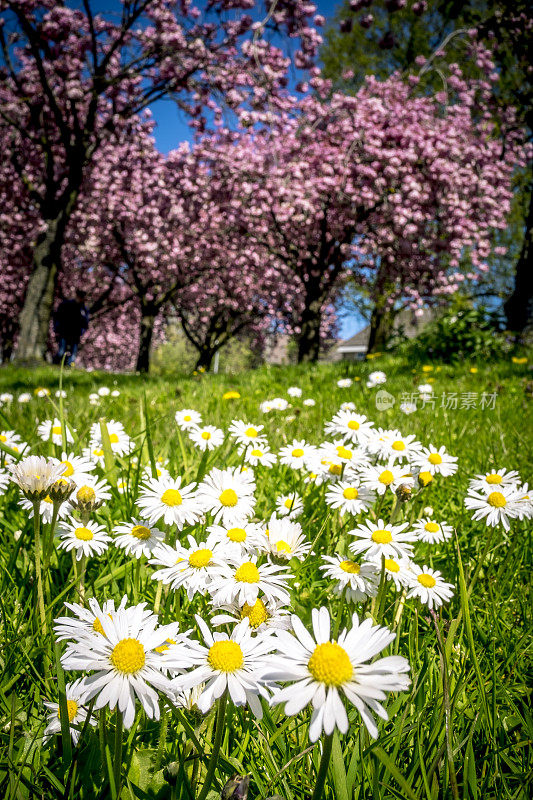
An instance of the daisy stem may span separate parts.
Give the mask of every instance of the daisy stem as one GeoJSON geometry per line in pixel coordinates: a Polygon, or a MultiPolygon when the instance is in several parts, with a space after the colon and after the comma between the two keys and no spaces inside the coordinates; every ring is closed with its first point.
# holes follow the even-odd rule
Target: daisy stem
{"type": "Polygon", "coordinates": [[[140,588],[140,572],[141,560],[139,557],[136,561],[135,567],[134,586],[133,585],[134,592],[134,602],[138,604],[138,600],[140,588]]]}
{"type": "Polygon", "coordinates": [[[318,772],[314,791],[312,796],[312,800],[321,800],[323,794],[325,782],[327,775],[332,748],[333,734],[331,734],[324,737],[322,754],[318,772]]]}
{"type": "Polygon", "coordinates": [[[381,570],[379,587],[377,596],[373,602],[373,614],[375,623],[379,623],[384,609],[384,600],[386,595],[387,583],[385,569],[385,558],[382,553],[381,560],[381,570]]]}
{"type": "Polygon", "coordinates": [[[208,763],[207,770],[201,793],[198,797],[198,800],[205,800],[208,794],[217,765],[221,745],[225,727],[225,716],[227,700],[227,688],[218,702],[217,714],[215,726],[215,732],[212,752],[208,763]]]}
{"type": "Polygon", "coordinates": [[[434,622],[440,655],[443,689],[443,698],[445,714],[445,738],[451,790],[454,800],[459,800],[459,793],[456,775],[453,760],[452,727],[452,714],[450,698],[450,692],[446,652],[437,616],[432,609],[430,612],[434,622]]]}
{"type": "Polygon", "coordinates": [[[123,725],[123,716],[117,706],[116,716],[115,733],[113,766],[114,768],[114,780],[116,792],[116,796],[118,797],[120,793],[120,787],[122,763],[122,747],[123,725]]]}
{"type": "Polygon", "coordinates": [[[162,591],[163,586],[162,581],[159,581],[158,583],[155,600],[154,603],[154,613],[157,614],[159,613],[159,609],[161,601],[162,591]]]}
{"type": "Polygon", "coordinates": [[[40,525],[40,501],[33,501],[34,516],[35,562],[37,585],[38,603],[43,636],[46,637],[47,633],[46,615],[43,590],[43,586],[41,566],[41,548],[40,525]]]}
{"type": "Polygon", "coordinates": [[[84,584],[86,564],[86,557],[84,553],[79,564],[79,570],[78,574],[79,580],[78,590],[79,600],[82,606],[84,605],[85,595],[85,589],[84,584]]]}
{"type": "Polygon", "coordinates": [[[53,538],[55,529],[57,522],[60,504],[54,501],[53,510],[49,533],[45,540],[43,536],[43,562],[45,573],[48,569],[53,546],[53,538]]]}

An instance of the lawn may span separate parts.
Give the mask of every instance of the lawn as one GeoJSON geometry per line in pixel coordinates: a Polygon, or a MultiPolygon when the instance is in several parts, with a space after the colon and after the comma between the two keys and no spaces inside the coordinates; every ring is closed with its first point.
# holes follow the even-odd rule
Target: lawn
{"type": "MultiPolygon", "coordinates": [[[[135,506],[145,468],[154,476],[159,463],[185,484],[203,479],[214,468],[240,467],[245,459],[228,435],[219,448],[201,453],[173,418],[178,409],[197,409],[204,422],[226,431],[234,418],[262,426],[273,453],[299,439],[316,446],[325,441],[324,426],[348,400],[378,428],[397,430],[458,457],[458,471],[447,478],[437,474],[425,488],[418,481],[404,503],[389,490],[363,513],[342,515],[324,502],[328,483],[305,482],[308,472],[281,465],[254,468],[256,482],[254,520],[266,523],[276,508],[276,497],[295,492],[303,498],[303,513],[296,519],[312,551],[302,559],[272,559],[290,570],[290,609],[311,631],[311,608],[328,607],[335,632],[351,626],[353,612],[394,630],[396,637],[379,656],[400,655],[409,661],[411,686],[386,694],[387,721],[379,721],[379,738],[371,738],[355,706],[347,701],[349,732],[309,740],[309,707],[290,717],[283,706],[262,701],[263,717],[259,722],[249,708],[229,703],[202,715],[192,703],[179,706],[160,696],[161,722],[147,718],[138,705],[134,724],[123,731],[115,711],[101,710],[97,726],[86,725],[78,747],[71,748],[68,726],[42,746],[48,712],[43,701],[57,702],[63,683],[82,676],[81,669],[64,672],[59,664],[67,643],[53,640],[52,620],[67,613],[63,603],[128,598],[128,605],[142,602],[158,610],[161,625],[178,621],[181,632],[195,627],[195,612],[208,622],[214,614],[205,589],[193,597],[151,579],[154,567],[114,546],[87,559],[85,575],[67,552],[52,545],[49,524],[42,520],[45,625],[38,609],[34,522],[20,505],[18,489],[11,483],[0,500],[0,632],[0,789],[4,798],[173,798],[218,798],[233,774],[250,778],[227,787],[225,798],[257,798],[361,800],[368,798],[473,798],[527,798],[531,792],[533,723],[530,710],[531,640],[531,520],[510,519],[510,531],[474,520],[463,503],[471,477],[504,469],[518,471],[522,485],[531,480],[533,378],[528,364],[512,362],[415,365],[400,357],[382,356],[365,363],[264,368],[234,375],[143,377],[45,368],[29,371],[7,367],[0,369],[0,392],[15,395],[0,406],[0,430],[17,432],[36,455],[61,456],[60,447],[37,438],[37,424],[56,416],[73,429],[74,443],[67,449],[77,454],[88,444],[90,427],[101,419],[120,421],[135,444],[130,457],[114,454],[105,439],[98,474],[110,483],[110,497],[92,516],[109,534],[117,524],[139,516],[135,506]],[[333,591],[335,582],[319,569],[324,555],[349,554],[350,530],[367,521],[393,523],[432,517],[453,527],[453,535],[438,544],[416,543],[415,562],[441,572],[444,580],[453,585],[453,597],[431,613],[423,603],[395,586],[380,570],[378,598],[353,603],[333,591]],[[291,401],[285,410],[260,411],[260,404],[277,397],[291,401]],[[375,370],[386,372],[386,383],[368,388],[368,375],[375,370]],[[433,397],[422,401],[417,386],[430,383],[433,397]],[[406,415],[399,405],[417,399],[417,411],[406,415]],[[88,399],[104,387],[121,394],[88,399]],[[291,385],[302,389],[302,397],[288,397],[291,385]],[[36,397],[36,388],[50,389],[50,396],[36,397]],[[341,378],[353,379],[346,389],[336,385],[341,378]],[[20,393],[32,393],[29,402],[18,403],[20,393]],[[61,382],[66,398],[55,398],[61,382]]],[[[170,543],[185,542],[189,533],[201,544],[206,523],[203,519],[179,532],[172,525],[158,524],[170,543]]]]}

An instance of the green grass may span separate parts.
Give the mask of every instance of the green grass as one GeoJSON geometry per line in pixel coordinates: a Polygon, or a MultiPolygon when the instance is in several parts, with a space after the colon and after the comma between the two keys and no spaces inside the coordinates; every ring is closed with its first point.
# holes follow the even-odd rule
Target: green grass
{"type": "MultiPolygon", "coordinates": [[[[379,426],[414,434],[425,444],[443,445],[459,459],[459,470],[453,477],[435,482],[401,510],[407,520],[427,506],[456,529],[458,541],[417,551],[417,562],[433,564],[456,588],[453,600],[439,613],[440,646],[432,616],[413,600],[407,602],[393,651],[404,655],[411,664],[412,689],[386,701],[390,722],[380,722],[380,739],[372,742],[353,708],[349,735],[335,736],[325,792],[327,800],[399,798],[482,800],[531,796],[533,722],[530,709],[531,661],[531,523],[513,521],[509,534],[472,521],[462,505],[469,476],[501,467],[518,470],[524,482],[530,479],[533,446],[531,418],[531,374],[527,366],[504,362],[453,367],[435,365],[431,373],[398,358],[382,357],[368,363],[271,368],[235,375],[161,378],[65,372],[65,418],[84,443],[91,424],[101,417],[121,420],[134,439],[144,465],[151,453],[169,460],[170,472],[194,481],[201,458],[186,439],[182,450],[173,420],[176,409],[190,407],[201,411],[204,421],[225,429],[234,417],[265,424],[273,450],[299,436],[315,444],[323,441],[323,425],[347,399],[379,426]],[[285,394],[289,385],[299,385],[317,404],[309,409],[296,400],[291,410],[261,415],[259,402],[285,394]],[[437,402],[407,417],[399,409],[400,398],[431,378],[437,402]],[[384,387],[397,401],[385,411],[375,407],[376,390],[365,388],[366,375],[373,369],[384,369],[389,379],[384,387]],[[98,407],[88,404],[88,394],[103,385],[121,390],[120,398],[103,397],[98,407]],[[458,409],[441,407],[443,393],[457,393],[458,409]],[[346,376],[360,379],[349,389],[337,389],[336,380],[346,376]],[[230,388],[241,393],[239,400],[224,401],[221,395],[230,388]],[[480,408],[481,393],[494,397],[494,407],[480,408]],[[476,408],[460,407],[475,394],[476,408]]],[[[52,636],[44,636],[37,614],[33,552],[33,523],[17,505],[17,491],[12,487],[0,500],[0,794],[1,798],[105,798],[114,796],[101,755],[101,744],[113,751],[114,715],[107,715],[109,743],[90,729],[72,762],[59,737],[42,748],[45,711],[41,701],[57,698],[57,670],[52,636]]],[[[221,788],[232,774],[250,775],[249,800],[278,795],[286,800],[304,800],[313,794],[320,758],[319,746],[309,747],[307,712],[287,719],[281,706],[266,710],[260,726],[247,710],[230,708],[210,800],[220,797],[221,788]]],[[[166,708],[162,725],[140,715],[125,738],[121,799],[195,798],[213,741],[213,714],[203,717],[166,708]],[[178,776],[168,782],[169,769],[178,776]]],[[[133,603],[134,570],[121,551],[110,549],[103,557],[89,560],[86,583],[88,596],[120,599],[125,592],[133,603]]],[[[326,605],[347,624],[348,608],[331,592],[331,585],[317,570],[318,558],[310,558],[303,566],[295,565],[299,587],[293,595],[293,608],[308,625],[311,607],[326,605]]],[[[344,548],[348,540],[337,515],[328,515],[322,489],[307,492],[303,530],[318,554],[334,552],[333,542],[344,548]]],[[[23,406],[15,402],[0,408],[0,429],[14,429],[32,444],[32,451],[53,455],[52,444],[36,442],[36,422],[54,415],[49,400],[35,398],[23,406]]],[[[62,602],[76,598],[71,557],[58,550],[46,573],[48,623],[62,612],[62,602]]],[[[59,371],[47,367],[30,372],[10,367],[0,369],[0,392],[32,392],[38,385],[58,389],[59,371]]],[[[258,476],[257,515],[268,519],[276,496],[293,488],[294,477],[277,467],[264,479],[258,476]]],[[[160,609],[164,623],[179,616],[189,628],[193,609],[209,618],[207,600],[189,602],[165,591],[160,609]]],[[[131,516],[137,474],[131,469],[127,494],[117,495],[99,514],[107,525],[131,516]]],[[[210,458],[206,467],[237,465],[239,459],[228,443],[210,458]]],[[[154,605],[156,586],[143,563],[139,599],[154,605]]],[[[392,625],[398,599],[391,590],[385,601],[384,624],[392,625]]]]}

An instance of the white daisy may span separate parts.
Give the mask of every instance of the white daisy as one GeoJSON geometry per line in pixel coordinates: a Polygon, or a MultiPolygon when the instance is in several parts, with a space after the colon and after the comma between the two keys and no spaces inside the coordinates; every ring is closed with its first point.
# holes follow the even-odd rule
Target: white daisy
{"type": "Polygon", "coordinates": [[[65,467],[55,459],[48,459],[38,456],[30,456],[19,461],[18,463],[9,465],[8,469],[11,475],[11,480],[16,483],[25,496],[29,499],[43,499],[47,494],[52,485],[63,475],[65,467]]]}
{"type": "Polygon", "coordinates": [[[386,373],[382,371],[372,371],[368,377],[367,386],[372,387],[379,385],[381,385],[385,383],[387,379],[386,373]]]}
{"type": "Polygon", "coordinates": [[[431,396],[433,394],[434,390],[432,384],[420,384],[417,388],[418,392],[422,395],[427,395],[431,396]]]}
{"type": "Polygon", "coordinates": [[[518,487],[519,496],[516,501],[519,519],[530,518],[533,516],[533,492],[529,489],[528,482],[518,487]]]}
{"type": "MultiPolygon", "coordinates": [[[[70,733],[74,746],[77,746],[81,733],[87,718],[87,710],[84,706],[85,698],[85,693],[82,686],[80,686],[81,678],[75,681],[67,684],[65,688],[67,710],[70,733]]],[[[47,726],[44,731],[43,738],[43,746],[54,735],[61,734],[61,719],[59,703],[45,701],[44,705],[50,712],[47,719],[47,726]]],[[[92,716],[88,724],[94,727],[97,722],[92,716]]]]}
{"type": "Polygon", "coordinates": [[[289,603],[290,598],[286,588],[286,582],[294,576],[283,567],[269,563],[258,565],[256,555],[246,555],[243,560],[228,559],[229,563],[223,575],[214,579],[208,587],[215,605],[224,605],[236,602],[240,607],[246,603],[254,605],[260,592],[269,600],[277,600],[285,604],[289,603]]]}
{"type": "Polygon", "coordinates": [[[279,496],[276,500],[276,510],[278,515],[282,517],[287,516],[291,519],[295,519],[303,513],[304,506],[302,498],[295,492],[291,494],[279,496]]]}
{"type": "Polygon", "coordinates": [[[72,518],[69,523],[61,523],[57,532],[59,539],[58,547],[69,551],[74,550],[78,561],[84,556],[101,555],[104,551],[108,549],[108,544],[111,540],[110,536],[106,533],[104,527],[92,521],[89,521],[83,524],[72,518]]]}
{"type": "Polygon", "coordinates": [[[7,472],[1,469],[0,470],[0,494],[4,494],[9,484],[10,477],[7,472]]]}
{"type": "Polygon", "coordinates": [[[259,545],[260,549],[278,559],[288,561],[293,558],[303,561],[310,549],[311,545],[307,541],[304,535],[300,524],[292,521],[286,517],[279,519],[273,513],[268,522],[268,526],[263,537],[262,541],[259,545]]]}
{"type": "Polygon", "coordinates": [[[359,563],[338,554],[334,556],[322,556],[322,561],[327,562],[318,568],[324,572],[325,577],[331,578],[336,581],[335,592],[340,595],[344,594],[346,600],[350,602],[363,602],[370,597],[374,597],[378,593],[379,581],[379,573],[374,563],[367,562],[359,563]]]}
{"type": "Polygon", "coordinates": [[[205,512],[210,512],[213,516],[213,520],[225,526],[233,526],[252,515],[255,503],[254,492],[256,487],[253,478],[235,468],[230,468],[223,470],[215,468],[206,476],[198,488],[198,501],[205,512]]]}
{"type": "Polygon", "coordinates": [[[137,503],[150,525],[162,519],[168,525],[175,524],[179,531],[186,525],[195,524],[200,515],[199,504],[194,492],[195,482],[182,487],[181,476],[174,479],[169,476],[148,480],[141,489],[141,493],[138,498],[137,503]]]}
{"type": "Polygon", "coordinates": [[[414,597],[419,598],[421,602],[427,605],[430,610],[437,607],[450,600],[454,592],[454,588],[452,584],[447,583],[443,580],[440,572],[432,569],[425,565],[421,568],[416,564],[412,562],[410,566],[410,570],[409,591],[407,595],[407,599],[414,597]]]}
{"type": "Polygon", "coordinates": [[[121,394],[119,390],[116,389],[111,391],[111,396],[115,398],[120,396],[120,394],[121,394]]]}
{"type": "MultiPolygon", "coordinates": [[[[40,502],[39,507],[39,515],[44,523],[49,523],[52,521],[54,509],[54,503],[50,496],[46,495],[40,502]]],[[[68,516],[71,510],[69,502],[63,502],[57,506],[57,518],[61,520],[68,516]]],[[[33,502],[24,497],[19,500],[20,507],[27,511],[29,519],[34,517],[34,511],[33,502]]]]}
{"type": "Polygon", "coordinates": [[[307,398],[303,400],[303,405],[308,407],[312,407],[316,405],[316,401],[312,398],[307,398]]]}
{"type": "Polygon", "coordinates": [[[287,389],[287,394],[291,397],[297,398],[302,396],[302,389],[296,386],[292,386],[287,389]]]}
{"type": "Polygon", "coordinates": [[[0,442],[13,450],[18,453],[21,453],[28,445],[24,442],[23,442],[19,434],[12,430],[4,430],[0,432],[0,442]]]}
{"type": "Polygon", "coordinates": [[[200,413],[192,409],[183,409],[175,412],[175,420],[181,430],[189,431],[201,425],[202,419],[200,413]]]}
{"type": "Polygon", "coordinates": [[[169,679],[163,674],[164,656],[155,650],[166,642],[167,635],[165,626],[157,628],[157,618],[153,615],[145,619],[144,604],[135,607],[135,613],[127,613],[126,609],[115,612],[110,619],[105,613],[100,619],[104,634],[82,639],[72,644],[61,660],[64,670],[95,670],[94,674],[84,678],[81,684],[87,702],[96,696],[95,708],[100,709],[107,705],[113,710],[116,705],[123,715],[124,726],[130,729],[135,717],[135,699],[139,700],[149,719],[159,719],[160,714],[157,689],[172,699],[174,693],[169,679]]]}
{"type": "Polygon", "coordinates": [[[95,466],[100,466],[103,470],[105,467],[105,459],[104,452],[103,448],[101,444],[95,444],[83,449],[83,456],[93,462],[95,466]]]}
{"type": "Polygon", "coordinates": [[[334,509],[338,508],[342,514],[348,513],[355,515],[367,510],[374,502],[376,497],[375,493],[366,486],[362,486],[359,481],[350,481],[342,480],[332,485],[326,490],[325,502],[334,509]]]}
{"type": "MultiPolygon", "coordinates": [[[[159,479],[164,477],[166,478],[170,477],[169,470],[164,466],[156,462],[156,467],[155,471],[156,473],[155,477],[159,479]]],[[[145,467],[141,475],[141,482],[145,483],[145,482],[150,480],[153,477],[151,465],[145,467]]]]}
{"type": "Polygon", "coordinates": [[[417,411],[417,407],[416,402],[404,402],[400,404],[399,408],[404,414],[409,415],[417,411]]]}
{"type": "Polygon", "coordinates": [[[411,569],[411,561],[407,558],[384,558],[378,557],[373,560],[379,576],[383,566],[386,579],[393,581],[397,590],[399,590],[408,584],[412,576],[411,569]]]}
{"type": "Polygon", "coordinates": [[[265,434],[260,432],[264,430],[264,425],[254,424],[240,420],[233,420],[229,427],[229,433],[239,444],[247,446],[252,444],[255,446],[256,444],[265,443],[265,434]]]}
{"type": "Polygon", "coordinates": [[[433,474],[440,474],[446,477],[454,474],[457,470],[457,458],[448,454],[444,446],[442,446],[438,449],[430,445],[429,448],[422,448],[419,453],[415,453],[411,459],[412,463],[422,471],[427,471],[433,474]]]}
{"type": "Polygon", "coordinates": [[[365,553],[366,558],[370,560],[378,557],[393,558],[411,557],[414,547],[408,543],[416,541],[416,536],[412,531],[406,530],[410,527],[408,522],[397,525],[388,525],[380,518],[377,523],[367,522],[350,531],[349,535],[357,537],[355,542],[350,543],[350,550],[356,554],[365,553]]]}
{"type": "Polygon", "coordinates": [[[336,727],[345,734],[350,726],[341,694],[357,708],[371,736],[377,738],[378,730],[371,712],[386,720],[388,716],[380,701],[386,698],[385,691],[405,691],[410,683],[407,673],[410,665],[402,656],[390,656],[366,663],[391,643],[396,636],[387,629],[374,626],[369,618],[360,623],[357,614],[353,614],[351,631],[343,630],[336,641],[330,641],[330,617],[326,608],[312,609],[313,638],[296,615],[292,617],[294,635],[285,631],[276,631],[274,635],[278,641],[278,655],[269,659],[269,668],[264,677],[268,680],[291,682],[284,688],[273,692],[272,704],[284,703],[287,716],[298,714],[309,702],[314,706],[309,731],[310,740],[315,742],[323,731],[329,736],[336,727]]]}
{"type": "Polygon", "coordinates": [[[260,526],[256,523],[244,520],[235,525],[213,525],[207,528],[208,533],[212,534],[218,541],[235,552],[237,547],[243,552],[252,552],[257,548],[262,531],[260,526]]]}
{"type": "Polygon", "coordinates": [[[380,464],[361,467],[361,482],[363,486],[382,495],[389,489],[394,492],[410,475],[409,467],[395,464],[389,461],[387,464],[380,464]]]}
{"type": "Polygon", "coordinates": [[[143,520],[134,518],[128,523],[124,522],[114,527],[113,532],[115,535],[113,542],[118,547],[125,550],[127,555],[132,555],[136,558],[143,556],[150,557],[156,547],[163,541],[165,534],[157,528],[152,526],[147,522],[143,520]]]}
{"type": "Polygon", "coordinates": [[[485,519],[487,526],[496,526],[501,524],[507,532],[510,528],[509,520],[520,516],[521,508],[519,504],[522,494],[516,485],[500,486],[498,490],[494,490],[489,493],[471,491],[464,501],[466,508],[475,512],[472,516],[475,521],[485,519]]]}
{"type": "Polygon", "coordinates": [[[251,447],[247,447],[244,461],[254,467],[259,465],[271,469],[277,460],[277,456],[265,445],[256,443],[251,447]]]}
{"type": "Polygon", "coordinates": [[[390,461],[392,464],[396,461],[411,460],[414,454],[419,453],[422,447],[421,443],[417,441],[415,435],[403,436],[399,430],[389,430],[387,431],[382,431],[380,436],[370,445],[372,452],[377,453],[379,458],[390,461]]]}
{"type": "Polygon", "coordinates": [[[102,386],[97,390],[97,394],[101,397],[105,397],[110,395],[111,391],[108,387],[104,386],[102,386]]]}
{"type": "Polygon", "coordinates": [[[23,404],[27,403],[31,401],[31,394],[29,393],[21,393],[17,398],[19,403],[23,404]]]}
{"type": "Polygon", "coordinates": [[[290,407],[290,403],[284,398],[276,397],[270,401],[271,408],[274,410],[278,410],[283,411],[290,407]]]}
{"type": "MultiPolygon", "coordinates": [[[[123,455],[130,452],[133,449],[134,443],[126,433],[122,423],[114,420],[109,420],[106,424],[112,451],[118,455],[123,455]]],[[[90,431],[90,436],[91,448],[102,447],[102,436],[99,422],[92,424],[90,431]]]]}
{"type": "Polygon", "coordinates": [[[433,544],[448,540],[452,537],[453,531],[453,527],[444,523],[439,523],[429,518],[421,518],[413,524],[413,530],[417,535],[419,541],[433,544]]]}
{"type": "Polygon", "coordinates": [[[180,647],[181,658],[176,658],[176,665],[180,668],[192,667],[192,671],[178,676],[172,681],[175,691],[182,692],[204,683],[205,687],[196,702],[198,708],[205,713],[212,707],[213,703],[227,691],[234,705],[239,706],[249,705],[253,713],[258,719],[262,719],[262,711],[259,695],[268,696],[260,681],[266,660],[273,648],[271,636],[262,634],[252,636],[247,618],[235,626],[230,636],[221,632],[212,633],[206,623],[197,615],[196,620],[206,645],[191,639],[180,647]]]}
{"type": "Polygon", "coordinates": [[[483,492],[487,494],[494,490],[498,489],[502,486],[518,485],[520,482],[520,476],[516,470],[508,471],[505,469],[501,469],[476,476],[469,481],[469,488],[475,491],[483,492]]]}
{"type": "Polygon", "coordinates": [[[325,424],[324,429],[326,434],[332,434],[341,436],[344,440],[357,444],[365,444],[371,434],[373,423],[367,420],[366,416],[357,414],[351,409],[341,409],[331,420],[325,424]]]}
{"type": "Polygon", "coordinates": [[[202,451],[210,451],[220,446],[224,440],[224,432],[212,425],[204,425],[204,426],[191,429],[189,432],[189,437],[194,444],[202,451]]]}
{"type": "Polygon", "coordinates": [[[190,601],[196,593],[204,594],[211,581],[222,574],[225,563],[224,547],[212,533],[205,542],[199,542],[191,535],[187,536],[188,548],[178,542],[174,548],[167,545],[161,545],[155,550],[149,563],[154,566],[164,567],[152,574],[151,578],[170,585],[174,591],[183,586],[190,601]]]}
{"type": "Polygon", "coordinates": [[[4,392],[0,394],[0,404],[10,404],[13,400],[13,394],[4,392]]]}
{"type": "Polygon", "coordinates": [[[277,629],[288,629],[290,625],[290,612],[281,601],[269,601],[258,598],[253,606],[245,603],[242,607],[236,603],[220,606],[213,609],[217,612],[210,621],[213,626],[228,624],[233,625],[247,617],[251,632],[263,633],[268,630],[277,629]]]}
{"type": "Polygon", "coordinates": [[[64,471],[62,477],[74,481],[78,487],[93,478],[92,474],[95,468],[95,464],[93,460],[86,456],[77,456],[72,453],[61,452],[61,462],[64,466],[64,471]]]}
{"type": "Polygon", "coordinates": [[[349,378],[342,378],[344,379],[339,379],[337,382],[337,386],[340,388],[348,388],[352,386],[353,382],[353,380],[349,378]]]}
{"type": "Polygon", "coordinates": [[[304,440],[298,440],[294,439],[291,445],[287,445],[281,448],[279,452],[279,457],[280,463],[288,466],[293,469],[303,469],[307,467],[310,459],[316,454],[316,447],[309,444],[304,440]]]}

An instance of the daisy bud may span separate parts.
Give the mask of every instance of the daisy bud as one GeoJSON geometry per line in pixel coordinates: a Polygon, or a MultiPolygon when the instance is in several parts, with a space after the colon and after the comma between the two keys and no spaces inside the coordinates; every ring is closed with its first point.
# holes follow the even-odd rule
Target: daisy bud
{"type": "Polygon", "coordinates": [[[396,492],[397,497],[400,502],[406,502],[410,500],[412,496],[412,486],[408,484],[401,484],[398,488],[396,492]]]}
{"type": "Polygon", "coordinates": [[[236,774],[224,785],[221,795],[221,800],[247,800],[250,780],[250,775],[244,776],[236,774]]]}
{"type": "Polygon", "coordinates": [[[53,502],[61,504],[67,500],[76,488],[76,484],[74,481],[70,481],[64,478],[60,478],[51,486],[48,495],[53,502]]]}
{"type": "Polygon", "coordinates": [[[428,471],[421,471],[418,476],[418,481],[422,487],[427,487],[433,480],[433,475],[428,471]]]}
{"type": "Polygon", "coordinates": [[[77,509],[83,513],[89,513],[99,508],[103,504],[103,500],[98,500],[94,488],[90,486],[85,485],[78,489],[78,490],[71,501],[71,507],[77,509]]]}

